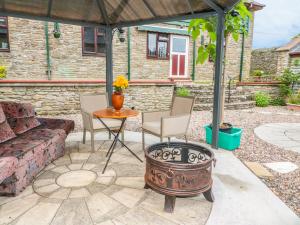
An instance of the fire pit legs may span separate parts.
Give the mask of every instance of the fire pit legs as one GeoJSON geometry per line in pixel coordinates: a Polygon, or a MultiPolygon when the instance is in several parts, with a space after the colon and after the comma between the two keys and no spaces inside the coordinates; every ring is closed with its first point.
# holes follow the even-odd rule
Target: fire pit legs
{"type": "Polygon", "coordinates": [[[209,189],[209,190],[203,193],[204,196],[206,200],[210,202],[214,202],[214,196],[212,190],[213,189],[209,189]]]}
{"type": "Polygon", "coordinates": [[[173,213],[175,206],[176,196],[171,196],[165,195],[165,198],[164,211],[169,213],[173,213]]]}

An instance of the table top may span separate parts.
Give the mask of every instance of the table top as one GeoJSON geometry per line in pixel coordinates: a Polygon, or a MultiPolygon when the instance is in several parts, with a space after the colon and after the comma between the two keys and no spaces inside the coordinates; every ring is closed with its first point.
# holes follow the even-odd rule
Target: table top
{"type": "Polygon", "coordinates": [[[94,112],[93,115],[98,118],[107,118],[120,119],[124,119],[124,118],[137,116],[140,113],[136,110],[135,110],[124,108],[119,111],[114,110],[116,109],[110,108],[104,108],[106,109],[99,110],[94,112]]]}

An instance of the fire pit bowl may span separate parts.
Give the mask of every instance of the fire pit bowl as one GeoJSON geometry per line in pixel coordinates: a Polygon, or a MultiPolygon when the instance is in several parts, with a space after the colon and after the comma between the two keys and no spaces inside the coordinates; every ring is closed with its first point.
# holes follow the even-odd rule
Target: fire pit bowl
{"type": "Polygon", "coordinates": [[[145,155],[146,159],[145,188],[149,188],[161,194],[165,195],[165,201],[164,210],[167,212],[173,212],[175,205],[176,197],[188,197],[197,195],[203,193],[204,197],[209,201],[213,203],[214,199],[211,189],[212,185],[212,167],[215,162],[214,153],[208,149],[202,146],[190,143],[176,142],[168,142],[164,143],[160,143],[149,146],[146,150],[145,155]]]}

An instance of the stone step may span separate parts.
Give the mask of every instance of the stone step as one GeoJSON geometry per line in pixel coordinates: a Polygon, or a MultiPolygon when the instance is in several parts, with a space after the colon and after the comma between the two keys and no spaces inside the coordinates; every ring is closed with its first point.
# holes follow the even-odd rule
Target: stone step
{"type": "MultiPolygon", "coordinates": [[[[212,90],[190,90],[191,95],[198,96],[209,95],[213,95],[214,93],[214,91],[212,90]]],[[[239,94],[238,95],[250,94],[249,93],[244,91],[233,89],[231,91],[227,90],[225,92],[226,95],[228,95],[230,91],[231,95],[239,94]]]]}
{"type": "MultiPolygon", "coordinates": [[[[229,103],[225,103],[225,109],[230,110],[247,109],[256,107],[255,106],[255,102],[253,101],[246,101],[244,102],[239,102],[229,103]]],[[[194,111],[206,111],[210,110],[210,112],[213,108],[213,104],[211,103],[203,103],[199,104],[195,104],[194,107],[194,111]]]]}
{"type": "MultiPolygon", "coordinates": [[[[230,103],[239,102],[251,101],[252,99],[252,95],[231,95],[230,99],[230,103]]],[[[206,96],[197,96],[195,100],[195,104],[209,103],[213,103],[213,95],[208,95],[206,96]]],[[[226,103],[228,103],[228,95],[226,95],[225,98],[226,103]]]]}

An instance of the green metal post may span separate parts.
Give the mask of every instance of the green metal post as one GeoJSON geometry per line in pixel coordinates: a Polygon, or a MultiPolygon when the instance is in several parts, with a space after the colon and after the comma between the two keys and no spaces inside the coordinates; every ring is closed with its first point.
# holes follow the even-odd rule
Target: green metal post
{"type": "Polygon", "coordinates": [[[47,64],[47,70],[48,80],[51,80],[51,66],[50,55],[49,40],[49,33],[48,22],[45,22],[45,27],[44,25],[45,31],[46,46],[46,50],[47,64]]]}
{"type": "Polygon", "coordinates": [[[240,70],[239,77],[239,81],[242,81],[243,73],[244,56],[244,51],[245,39],[245,35],[246,34],[242,33],[242,43],[241,50],[240,65],[240,70]]]}
{"type": "Polygon", "coordinates": [[[127,74],[129,82],[131,78],[131,32],[130,27],[128,27],[127,32],[127,36],[128,52],[128,66],[127,64],[128,69],[127,74]]]}
{"type": "Polygon", "coordinates": [[[195,80],[195,68],[196,54],[196,43],[197,42],[193,41],[193,52],[192,67],[192,72],[191,76],[193,81],[195,80]]]}

